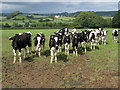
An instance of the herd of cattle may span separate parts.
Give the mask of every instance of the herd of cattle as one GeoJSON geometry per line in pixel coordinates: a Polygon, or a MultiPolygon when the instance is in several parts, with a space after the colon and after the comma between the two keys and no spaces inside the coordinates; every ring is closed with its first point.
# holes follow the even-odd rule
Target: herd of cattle
{"type": "MultiPolygon", "coordinates": [[[[58,30],[60,31],[55,32],[51,35],[50,36],[49,43],[51,58],[50,63],[54,62],[53,61],[53,59],[56,63],[57,61],[57,57],[58,53],[62,51],[62,45],[64,45],[64,50],[66,55],[69,55],[70,43],[72,44],[73,52],[73,54],[77,56],[78,52],[78,48],[79,44],[84,48],[84,52],[88,51],[86,50],[86,46],[89,42],[91,50],[94,49],[95,49],[96,45],[99,45],[100,43],[106,45],[107,31],[102,29],[103,28],[95,29],[96,30],[90,29],[78,32],[77,33],[76,28],[75,28],[71,30],[73,31],[69,32],[68,28],[64,28],[62,29],[58,30]]],[[[28,46],[28,53],[32,53],[32,33],[30,32],[23,32],[25,33],[20,33],[15,35],[15,36],[9,38],[9,40],[12,40],[12,44],[14,57],[14,61],[13,63],[17,62],[16,61],[16,55],[17,57],[16,53],[17,49],[19,52],[19,58],[20,64],[22,59],[21,56],[21,49],[24,48],[24,58],[25,60],[27,51],[26,46],[28,46]]],[[[37,34],[34,38],[35,53],[40,56],[41,54],[41,49],[44,48],[45,43],[46,39],[44,34],[41,32],[37,34]]],[[[116,43],[118,40],[118,31],[120,30],[115,29],[115,31],[114,29],[112,33],[113,37],[113,39],[116,43]]]]}

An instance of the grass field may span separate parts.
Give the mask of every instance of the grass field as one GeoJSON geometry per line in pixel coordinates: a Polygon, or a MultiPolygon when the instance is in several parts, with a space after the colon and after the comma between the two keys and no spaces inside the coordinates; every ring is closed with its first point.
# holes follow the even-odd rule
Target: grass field
{"type": "MultiPolygon", "coordinates": [[[[49,37],[53,32],[59,30],[57,29],[37,29],[31,30],[33,29],[17,30],[3,30],[2,33],[2,49],[3,69],[3,87],[16,87],[43,88],[47,87],[48,88],[66,88],[96,88],[100,87],[105,88],[109,87],[110,88],[115,87],[113,88],[118,87],[118,43],[116,43],[112,42],[112,35],[111,35],[113,28],[106,28],[105,30],[109,31],[108,32],[107,41],[108,45],[100,45],[98,46],[99,48],[95,50],[91,51],[90,50],[85,53],[83,53],[80,48],[79,50],[79,54],[78,56],[74,56],[71,52],[69,56],[67,56],[62,52],[58,54],[58,62],[56,65],[55,63],[51,64],[48,62],[50,62],[49,49],[48,43],[49,41],[49,37]],[[31,31],[33,35],[32,38],[39,32],[43,32],[45,34],[46,38],[45,48],[42,52],[42,56],[38,57],[33,54],[31,55],[33,56],[28,55],[28,59],[23,61],[22,64],[17,63],[13,65],[13,56],[11,44],[11,41],[8,40],[9,37],[21,32],[25,32],[27,31],[31,31]]],[[[34,50],[34,44],[31,49],[34,50]]],[[[72,50],[72,47],[69,48],[72,50]]]]}

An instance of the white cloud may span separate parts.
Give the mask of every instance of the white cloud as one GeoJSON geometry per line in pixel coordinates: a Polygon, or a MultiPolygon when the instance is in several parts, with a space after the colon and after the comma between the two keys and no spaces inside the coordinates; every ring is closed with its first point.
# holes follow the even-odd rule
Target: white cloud
{"type": "Polygon", "coordinates": [[[119,2],[119,0],[83,0],[85,1],[81,0],[70,0],[72,1],[68,0],[0,0],[3,2],[119,2]]]}
{"type": "Polygon", "coordinates": [[[68,1],[70,2],[61,2],[61,4],[66,5],[78,5],[82,2],[72,2],[68,1]]]}
{"type": "Polygon", "coordinates": [[[0,10],[11,10],[18,9],[26,7],[25,5],[18,5],[12,4],[0,3],[0,7],[1,5],[0,10]]]}

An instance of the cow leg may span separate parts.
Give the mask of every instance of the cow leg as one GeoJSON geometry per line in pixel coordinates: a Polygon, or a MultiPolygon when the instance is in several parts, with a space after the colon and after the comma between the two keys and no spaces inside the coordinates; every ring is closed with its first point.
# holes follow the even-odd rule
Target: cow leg
{"type": "Polygon", "coordinates": [[[75,48],[73,46],[73,53],[75,56],[75,48]]]}
{"type": "Polygon", "coordinates": [[[16,51],[17,50],[13,49],[14,59],[13,63],[15,63],[16,59],[16,51]]]}
{"type": "Polygon", "coordinates": [[[92,41],[90,44],[91,48],[92,51],[93,44],[92,41]]]}
{"type": "Polygon", "coordinates": [[[76,56],[78,55],[77,48],[78,47],[75,48],[76,56]]]}
{"type": "Polygon", "coordinates": [[[68,44],[67,53],[69,56],[69,46],[68,44]]]}
{"type": "Polygon", "coordinates": [[[104,45],[106,45],[106,38],[104,41],[104,45]]]}
{"type": "Polygon", "coordinates": [[[58,46],[58,52],[60,52],[60,48],[58,46]]]}
{"type": "Polygon", "coordinates": [[[84,46],[82,41],[81,44],[82,48],[84,46]]]}
{"type": "Polygon", "coordinates": [[[37,45],[35,49],[36,53],[36,56],[39,48],[39,45],[37,45]]]}
{"type": "Polygon", "coordinates": [[[28,53],[30,53],[31,55],[32,51],[32,47],[28,47],[29,49],[28,48],[28,53]]]}
{"type": "Polygon", "coordinates": [[[85,53],[86,51],[86,45],[84,45],[85,53]]]}
{"type": "Polygon", "coordinates": [[[118,37],[114,36],[113,41],[116,42],[117,42],[117,38],[118,37]]]}
{"type": "Polygon", "coordinates": [[[116,37],[114,35],[113,40],[114,41],[116,42],[116,37]]]}
{"type": "Polygon", "coordinates": [[[40,46],[38,50],[39,58],[41,55],[41,51],[40,53],[41,49],[40,46]]]}
{"type": "Polygon", "coordinates": [[[55,63],[57,63],[57,51],[55,51],[55,63]]]}
{"type": "Polygon", "coordinates": [[[21,48],[19,51],[19,62],[21,63],[22,58],[21,57],[21,48]]]}
{"type": "Polygon", "coordinates": [[[51,53],[51,59],[50,63],[54,62],[53,61],[54,55],[54,50],[53,52],[52,47],[50,51],[51,53]]]}
{"type": "Polygon", "coordinates": [[[60,45],[59,50],[61,53],[61,47],[60,45]]]}
{"type": "Polygon", "coordinates": [[[96,43],[94,41],[93,50],[95,50],[96,43]]]}
{"type": "Polygon", "coordinates": [[[102,37],[102,44],[104,44],[104,37],[102,37]]]}
{"type": "Polygon", "coordinates": [[[24,60],[26,58],[26,54],[27,50],[28,49],[24,48],[24,60]]]}
{"type": "Polygon", "coordinates": [[[65,54],[67,53],[67,49],[66,51],[67,47],[65,43],[65,54]]]}

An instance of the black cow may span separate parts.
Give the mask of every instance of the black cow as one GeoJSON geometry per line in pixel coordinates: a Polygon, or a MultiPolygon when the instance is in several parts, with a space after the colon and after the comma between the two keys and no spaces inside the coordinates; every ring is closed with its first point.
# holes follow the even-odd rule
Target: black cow
{"type": "Polygon", "coordinates": [[[59,49],[58,44],[58,36],[56,35],[51,35],[50,37],[49,44],[51,55],[51,59],[50,63],[52,63],[54,58],[55,58],[55,62],[57,63],[57,59],[58,47],[59,49]]]}
{"type": "Polygon", "coordinates": [[[31,39],[32,33],[30,32],[25,32],[27,33],[17,34],[14,36],[9,38],[9,40],[12,40],[12,44],[14,57],[14,62],[13,63],[17,62],[16,61],[16,52],[18,49],[19,53],[19,60],[21,64],[21,59],[22,61],[21,56],[21,49],[24,48],[24,60],[26,56],[26,46],[30,47],[29,48],[29,52],[31,53],[31,45],[32,47],[31,39]]]}
{"type": "Polygon", "coordinates": [[[35,47],[36,54],[36,56],[38,51],[38,55],[41,56],[40,50],[41,52],[42,47],[42,45],[44,49],[45,39],[45,35],[43,33],[39,33],[35,36],[34,40],[34,44],[36,48],[35,47]]]}
{"type": "Polygon", "coordinates": [[[113,37],[113,41],[117,42],[118,40],[118,30],[116,29],[114,31],[113,29],[112,35],[113,37]]]}
{"type": "Polygon", "coordinates": [[[65,47],[65,54],[68,54],[69,56],[69,49],[70,45],[69,47],[70,41],[70,34],[69,36],[68,34],[64,36],[64,40],[63,40],[65,47]]]}
{"type": "Polygon", "coordinates": [[[72,40],[73,53],[74,54],[77,56],[78,52],[78,43],[79,43],[78,39],[78,35],[76,34],[74,34],[72,40]]]}
{"type": "Polygon", "coordinates": [[[84,49],[86,53],[86,47],[88,40],[88,36],[86,31],[81,31],[83,32],[78,33],[78,42],[80,42],[80,43],[84,49]]]}

